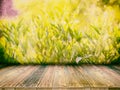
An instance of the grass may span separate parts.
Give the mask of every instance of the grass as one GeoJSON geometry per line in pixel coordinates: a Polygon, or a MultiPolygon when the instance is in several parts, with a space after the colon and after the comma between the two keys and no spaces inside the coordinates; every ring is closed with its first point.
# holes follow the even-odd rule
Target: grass
{"type": "Polygon", "coordinates": [[[119,1],[118,3],[114,5],[112,1],[105,3],[101,1],[85,0],[31,0],[24,2],[24,0],[18,0],[16,1],[14,0],[14,3],[19,12],[18,16],[12,19],[4,18],[0,20],[0,63],[17,64],[15,63],[26,64],[79,64],[83,63],[92,64],[116,64],[120,63],[120,14],[119,1]],[[78,60],[78,63],[75,61],[78,60]]]}

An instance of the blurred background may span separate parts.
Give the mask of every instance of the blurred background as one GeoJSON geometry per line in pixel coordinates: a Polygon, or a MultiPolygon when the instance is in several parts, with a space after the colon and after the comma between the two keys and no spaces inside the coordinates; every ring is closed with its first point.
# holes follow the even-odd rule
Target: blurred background
{"type": "Polygon", "coordinates": [[[120,0],[63,0],[1,0],[0,3],[0,63],[3,64],[80,64],[84,63],[91,64],[120,64],[120,0]]]}

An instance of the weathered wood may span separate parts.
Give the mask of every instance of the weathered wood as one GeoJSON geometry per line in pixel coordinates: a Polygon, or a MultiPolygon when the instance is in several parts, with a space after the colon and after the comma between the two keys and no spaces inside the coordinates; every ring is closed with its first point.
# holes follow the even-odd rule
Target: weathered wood
{"type": "Polygon", "coordinates": [[[39,66],[37,70],[36,70],[29,76],[28,76],[22,84],[23,87],[36,87],[38,82],[42,77],[43,75],[44,70],[45,72],[45,67],[47,66],[39,66]]]}
{"type": "MultiPolygon", "coordinates": [[[[71,67],[76,75],[76,77],[81,85],[84,87],[90,87],[90,85],[89,82],[87,81],[86,77],[84,77],[83,73],[79,72],[79,70],[77,69],[77,66],[75,66],[74,68],[71,67]],[[79,78],[79,79],[78,79],[79,78]]],[[[79,68],[80,69],[80,68],[79,68]]]]}
{"type": "Polygon", "coordinates": [[[120,74],[120,68],[118,68],[114,66],[111,65],[109,66],[108,67],[117,73],[120,74]]]}
{"type": "Polygon", "coordinates": [[[100,70],[99,66],[94,66],[94,70],[95,68],[97,70],[97,74],[100,80],[105,84],[107,84],[105,85],[109,87],[110,86],[114,86],[114,83],[113,83],[108,75],[107,73],[106,75],[106,71],[105,73],[101,68],[100,70]]]}
{"type": "Polygon", "coordinates": [[[93,87],[94,80],[90,77],[86,71],[81,67],[78,67],[77,65],[76,70],[77,70],[81,73],[81,77],[82,75],[84,79],[89,83],[90,87],[93,87]]]}
{"type": "Polygon", "coordinates": [[[60,87],[67,87],[66,83],[66,79],[65,76],[66,78],[64,71],[64,66],[55,66],[54,75],[54,77],[53,88],[60,87]]]}
{"type": "Polygon", "coordinates": [[[14,79],[13,77],[19,75],[21,70],[23,69],[22,66],[17,66],[19,67],[13,67],[16,68],[9,71],[9,70],[8,68],[8,72],[4,73],[5,74],[0,75],[0,87],[4,85],[5,83],[9,82],[9,81],[11,78],[14,79]],[[19,72],[19,70],[20,70],[20,71],[19,72]]]}
{"type": "Polygon", "coordinates": [[[1,68],[0,71],[0,75],[1,75],[15,68],[14,66],[7,66],[9,67],[1,68]]]}
{"type": "Polygon", "coordinates": [[[30,73],[28,73],[28,72],[31,72],[30,67],[32,69],[32,71],[35,71],[33,70],[35,67],[31,67],[31,66],[22,66],[22,67],[18,67],[16,68],[14,67],[14,70],[11,70],[9,71],[9,69],[8,70],[9,72],[8,73],[6,73],[6,75],[5,74],[1,75],[0,80],[2,80],[2,82],[1,82],[0,86],[3,87],[4,86],[4,87],[15,87],[24,78],[24,76],[26,76],[27,74],[30,74],[30,73]],[[6,75],[9,75],[7,76],[8,78],[6,78],[6,75]],[[3,79],[1,79],[2,77],[3,79]],[[29,70],[28,69],[29,69],[29,70]],[[28,71],[27,70],[28,70],[28,71]],[[27,72],[26,71],[27,71],[27,72]]]}
{"type": "Polygon", "coordinates": [[[76,73],[74,73],[71,67],[72,66],[66,66],[65,70],[65,74],[67,77],[66,76],[67,80],[67,87],[82,87],[84,85],[79,84],[78,78],[76,78],[76,73]]]}
{"type": "Polygon", "coordinates": [[[114,71],[105,66],[102,66],[100,67],[104,72],[105,73],[109,76],[106,77],[110,77],[109,78],[114,84],[114,86],[117,86],[115,87],[120,86],[120,75],[114,71]]]}
{"type": "Polygon", "coordinates": [[[43,87],[41,88],[50,87],[52,88],[54,79],[54,73],[55,69],[54,71],[55,67],[53,66],[47,66],[47,70],[43,77],[43,79],[42,77],[37,86],[38,87],[43,87]]]}
{"type": "Polygon", "coordinates": [[[25,78],[29,76],[27,75],[29,75],[37,68],[33,66],[28,66],[23,68],[26,68],[22,71],[24,72],[20,72],[22,73],[16,77],[14,78],[16,79],[9,81],[12,83],[7,84],[9,83],[5,84],[5,87],[9,87],[7,86],[12,87],[17,87],[18,84],[19,86],[21,82],[24,81],[25,78]]]}
{"type": "Polygon", "coordinates": [[[25,88],[17,88],[14,90],[36,90],[36,88],[27,88],[23,87],[25,88]]]}
{"type": "Polygon", "coordinates": [[[60,66],[56,65],[54,66],[50,65],[46,66],[37,66],[39,65],[33,66],[30,65],[26,66],[10,66],[3,68],[0,69],[0,90],[120,90],[120,81],[119,66],[104,66],[98,65],[100,66],[94,65],[90,65],[72,66],[60,66]],[[117,73],[116,71],[117,69],[117,73]]]}
{"type": "Polygon", "coordinates": [[[92,84],[91,85],[93,87],[103,87],[104,86],[103,82],[100,82],[99,76],[98,78],[96,74],[94,74],[94,72],[92,70],[92,66],[86,65],[88,66],[82,66],[82,67],[84,71],[85,72],[86,72],[88,78],[89,76],[90,81],[88,82],[92,84]],[[92,80],[92,83],[91,82],[92,80]]]}

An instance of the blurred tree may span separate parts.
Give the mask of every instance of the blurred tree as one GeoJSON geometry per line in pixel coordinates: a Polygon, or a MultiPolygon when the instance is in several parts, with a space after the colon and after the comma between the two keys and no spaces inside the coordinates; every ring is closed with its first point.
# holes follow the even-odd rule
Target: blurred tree
{"type": "Polygon", "coordinates": [[[0,16],[16,16],[17,15],[17,11],[13,9],[13,4],[12,0],[0,0],[0,16]]]}

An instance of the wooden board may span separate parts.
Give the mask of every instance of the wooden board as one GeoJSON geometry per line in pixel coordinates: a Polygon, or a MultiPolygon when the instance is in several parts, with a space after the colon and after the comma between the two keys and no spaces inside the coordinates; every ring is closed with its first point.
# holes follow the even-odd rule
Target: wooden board
{"type": "Polygon", "coordinates": [[[38,87],[44,88],[49,87],[47,88],[52,88],[54,80],[54,73],[55,69],[54,71],[55,67],[53,66],[47,66],[46,72],[42,78],[41,77],[41,81],[40,79],[39,82],[37,86],[38,87]]]}
{"type": "Polygon", "coordinates": [[[93,65],[86,65],[76,66],[50,65],[45,66],[39,65],[29,65],[25,66],[22,65],[18,66],[11,66],[5,67],[0,68],[0,90],[120,90],[120,66],[114,66],[116,65],[111,66],[93,65]]]}

